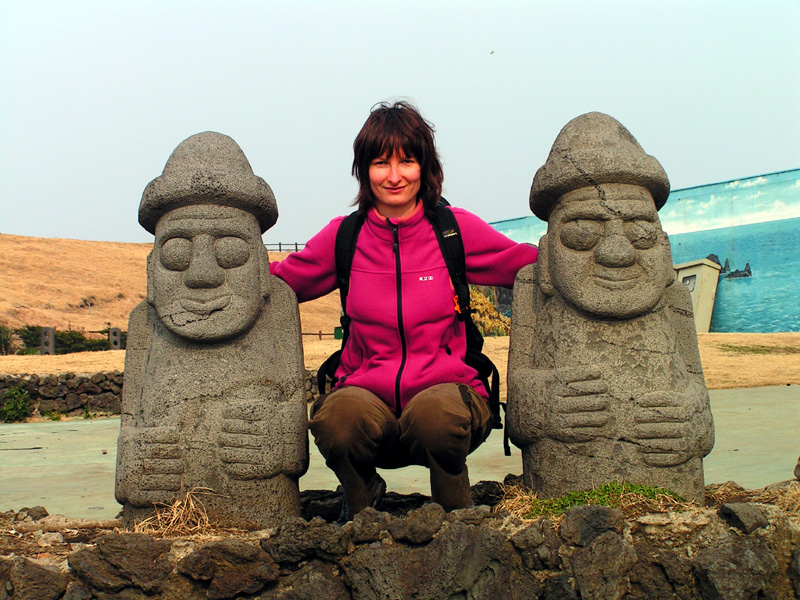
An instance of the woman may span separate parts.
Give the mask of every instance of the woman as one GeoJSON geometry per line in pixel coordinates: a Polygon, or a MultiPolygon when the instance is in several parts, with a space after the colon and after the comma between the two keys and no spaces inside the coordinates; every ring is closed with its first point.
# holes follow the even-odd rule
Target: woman
{"type": "MultiPolygon", "coordinates": [[[[491,415],[486,403],[487,393],[473,369],[465,364],[466,332],[454,309],[452,283],[433,228],[427,217],[441,197],[443,174],[434,143],[433,129],[410,104],[401,102],[377,104],[356,138],[352,171],[360,185],[356,203],[366,218],[358,236],[352,264],[347,305],[350,327],[333,391],[317,400],[311,411],[310,429],[327,464],[336,474],[344,489],[343,517],[350,519],[359,511],[380,501],[386,486],[375,470],[417,464],[429,467],[432,499],[447,510],[468,507],[471,503],[466,457],[485,440],[491,429],[491,415]]],[[[537,260],[537,248],[513,242],[470,213],[453,208],[464,242],[467,281],[475,284],[512,287],[518,269],[537,260]]],[[[343,217],[338,217],[312,238],[303,250],[271,265],[272,273],[284,279],[296,293],[300,302],[314,299],[337,289],[334,241],[343,217]]]]}

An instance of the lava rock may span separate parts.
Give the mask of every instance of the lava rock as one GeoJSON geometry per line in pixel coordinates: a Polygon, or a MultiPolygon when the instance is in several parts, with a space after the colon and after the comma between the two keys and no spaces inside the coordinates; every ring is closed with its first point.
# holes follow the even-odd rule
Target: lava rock
{"type": "Polygon", "coordinates": [[[752,503],[726,503],[721,506],[719,510],[720,516],[730,525],[748,534],[760,528],[766,527],[769,523],[763,511],[756,505],[752,503]]]}
{"type": "Polygon", "coordinates": [[[260,591],[269,583],[277,580],[279,569],[270,555],[260,548],[240,540],[228,539],[208,543],[184,558],[177,565],[178,572],[194,579],[209,582],[208,595],[209,600],[225,600],[236,597],[240,594],[254,594],[260,591]]]}

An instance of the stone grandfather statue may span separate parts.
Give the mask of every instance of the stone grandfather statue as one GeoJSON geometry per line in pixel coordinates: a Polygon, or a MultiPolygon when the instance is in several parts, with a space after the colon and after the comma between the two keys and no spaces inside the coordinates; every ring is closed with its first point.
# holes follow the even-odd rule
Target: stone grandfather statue
{"type": "Polygon", "coordinates": [[[530,196],[531,210],[549,225],[539,244],[539,262],[519,271],[514,290],[509,365],[508,426],[511,440],[522,449],[524,483],[542,496],[553,497],[617,480],[665,487],[689,500],[703,500],[704,488],[702,461],[714,445],[714,427],[698,349],[689,292],[675,280],[668,237],[662,229],[657,213],[669,195],[669,181],[659,162],[645,152],[625,127],[607,114],[589,113],[570,120],[557,137],[546,162],[535,175],[530,196]]]}
{"type": "Polygon", "coordinates": [[[209,131],[188,138],[173,151],[161,175],[146,186],[139,209],[139,223],[156,238],[147,265],[147,298],[130,313],[116,476],[116,499],[123,504],[123,520],[127,525],[151,515],[154,503],[163,503],[196,489],[211,518],[226,526],[249,528],[272,527],[285,518],[299,516],[298,480],[308,466],[307,424],[299,314],[295,295],[284,282],[269,275],[268,255],[260,236],[278,219],[274,194],[264,180],[254,175],[246,156],[232,138],[209,131]]]}

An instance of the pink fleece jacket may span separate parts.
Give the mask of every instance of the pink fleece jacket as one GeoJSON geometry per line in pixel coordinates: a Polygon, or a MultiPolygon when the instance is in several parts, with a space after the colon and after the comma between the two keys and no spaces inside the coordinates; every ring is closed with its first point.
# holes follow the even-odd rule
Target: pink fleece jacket
{"type": "MultiPolygon", "coordinates": [[[[342,355],[337,387],[353,385],[368,389],[384,400],[397,415],[418,392],[440,383],[466,383],[486,398],[487,394],[474,369],[465,364],[466,343],[465,326],[456,316],[452,283],[432,226],[421,209],[401,220],[386,219],[372,209],[360,231],[353,260],[347,310],[351,320],[349,338],[342,355]]],[[[464,242],[468,283],[512,288],[518,269],[537,260],[538,251],[534,246],[515,243],[476,216],[462,209],[453,208],[464,242]]],[[[343,217],[337,217],[310,240],[302,251],[291,254],[280,263],[270,263],[271,273],[286,281],[302,302],[314,299],[336,290],[335,237],[343,217]]]]}

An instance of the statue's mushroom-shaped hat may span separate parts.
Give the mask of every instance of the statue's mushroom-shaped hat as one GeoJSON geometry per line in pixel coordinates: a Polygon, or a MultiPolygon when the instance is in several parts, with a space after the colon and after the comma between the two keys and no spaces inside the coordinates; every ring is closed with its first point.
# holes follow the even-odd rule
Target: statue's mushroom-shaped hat
{"type": "Polygon", "coordinates": [[[667,200],[670,188],[668,177],[657,159],[646,153],[627,129],[613,117],[599,112],[590,112],[574,118],[559,133],[543,166],[539,168],[533,180],[530,195],[530,208],[535,215],[546,221],[554,204],[563,194],[576,189],[606,183],[624,183],[642,186],[650,191],[655,202],[656,209],[660,209],[667,200]]]}
{"type": "Polygon", "coordinates": [[[262,234],[276,222],[278,215],[277,205],[272,190],[263,179],[255,175],[249,162],[238,144],[231,137],[215,132],[203,132],[192,136],[180,143],[171,154],[161,175],[149,183],[143,193],[138,214],[139,223],[150,233],[154,233],[157,221],[167,212],[182,206],[198,204],[212,204],[229,206],[250,212],[257,218],[262,234]]]}

